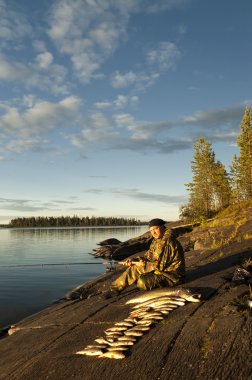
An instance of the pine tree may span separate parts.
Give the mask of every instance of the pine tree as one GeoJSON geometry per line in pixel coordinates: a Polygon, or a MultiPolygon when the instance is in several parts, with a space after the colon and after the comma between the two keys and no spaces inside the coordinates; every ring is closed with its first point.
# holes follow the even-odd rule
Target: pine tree
{"type": "Polygon", "coordinates": [[[250,107],[246,107],[244,115],[241,123],[240,130],[240,135],[238,136],[237,143],[240,152],[239,156],[234,155],[231,167],[231,175],[232,195],[232,199],[235,204],[244,200],[252,199],[252,115],[250,107]]]}
{"type": "Polygon", "coordinates": [[[202,138],[199,138],[194,146],[195,153],[194,154],[194,159],[191,163],[192,170],[193,174],[193,178],[191,183],[186,184],[187,189],[190,193],[189,198],[189,202],[188,206],[190,211],[189,213],[192,213],[194,218],[196,217],[204,216],[209,217],[211,208],[211,202],[213,195],[213,171],[215,159],[214,154],[211,149],[210,145],[207,141],[202,138]]]}
{"type": "Polygon", "coordinates": [[[214,165],[213,181],[214,191],[214,196],[213,200],[215,211],[218,211],[223,209],[229,205],[230,204],[231,196],[231,192],[230,179],[224,165],[219,161],[217,161],[214,165]]]}
{"type": "Polygon", "coordinates": [[[191,183],[186,184],[187,189],[189,192],[189,200],[188,204],[181,207],[180,214],[181,218],[193,220],[203,217],[204,218],[209,218],[215,213],[228,205],[230,200],[230,188],[228,175],[223,164],[218,161],[215,161],[215,154],[212,149],[210,144],[204,138],[199,138],[194,146],[195,151],[194,158],[191,165],[193,174],[193,178],[191,183]]]}

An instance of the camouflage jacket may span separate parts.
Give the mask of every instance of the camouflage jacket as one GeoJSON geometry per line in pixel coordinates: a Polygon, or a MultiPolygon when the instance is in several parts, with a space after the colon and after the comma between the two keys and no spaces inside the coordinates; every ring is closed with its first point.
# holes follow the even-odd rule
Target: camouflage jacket
{"type": "Polygon", "coordinates": [[[178,278],[179,279],[183,280],[185,276],[185,262],[183,249],[179,241],[174,237],[174,232],[170,229],[166,229],[166,230],[162,238],[153,240],[149,249],[145,254],[144,257],[150,263],[154,264],[153,268],[156,274],[161,274],[165,276],[169,276],[169,273],[178,278]]]}

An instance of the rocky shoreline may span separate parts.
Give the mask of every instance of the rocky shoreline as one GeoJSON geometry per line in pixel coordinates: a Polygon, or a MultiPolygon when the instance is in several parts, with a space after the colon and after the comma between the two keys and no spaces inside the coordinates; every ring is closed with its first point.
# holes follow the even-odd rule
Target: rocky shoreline
{"type": "MultiPolygon", "coordinates": [[[[134,287],[127,289],[118,296],[108,297],[108,290],[111,283],[124,269],[117,265],[114,271],[105,274],[73,290],[66,299],[24,320],[9,329],[9,335],[0,340],[0,379],[20,380],[39,379],[74,379],[97,380],[101,378],[126,380],[179,379],[221,380],[232,379],[251,380],[251,350],[252,316],[251,309],[247,307],[249,278],[234,282],[234,274],[237,268],[242,268],[252,260],[252,216],[251,209],[238,214],[232,222],[222,219],[211,224],[197,228],[178,236],[185,249],[187,273],[185,287],[202,295],[202,301],[198,303],[190,303],[173,311],[162,321],[157,323],[140,338],[123,360],[117,360],[78,355],[76,353],[92,343],[97,338],[103,335],[105,330],[110,328],[128,316],[131,309],[127,302],[140,292],[134,287]]],[[[249,274],[251,268],[247,266],[249,274]]]]}

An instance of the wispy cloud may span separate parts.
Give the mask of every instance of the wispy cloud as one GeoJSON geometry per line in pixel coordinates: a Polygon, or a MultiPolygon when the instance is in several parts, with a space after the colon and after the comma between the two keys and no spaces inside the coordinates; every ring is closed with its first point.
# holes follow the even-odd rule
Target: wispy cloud
{"type": "Polygon", "coordinates": [[[126,150],[142,153],[149,152],[156,152],[167,154],[192,148],[197,137],[204,137],[210,142],[225,142],[229,144],[234,144],[239,132],[239,127],[244,110],[244,104],[228,108],[200,111],[172,120],[165,120],[161,122],[145,122],[137,120],[132,114],[120,112],[107,115],[101,111],[89,114],[85,114],[85,109],[80,109],[81,102],[79,98],[72,96],[64,98],[57,102],[42,101],[31,95],[24,98],[22,103],[18,106],[11,106],[5,103],[0,104],[0,131],[1,135],[0,154],[3,160],[6,152],[21,153],[27,150],[43,152],[55,150],[52,137],[49,133],[54,132],[59,133],[64,130],[64,134],[59,135],[61,139],[65,138],[72,146],[76,147],[81,151],[85,150],[85,157],[89,149],[96,147],[103,149],[126,150]]]}
{"type": "Polygon", "coordinates": [[[184,7],[192,1],[190,0],[155,0],[155,2],[147,0],[146,2],[146,6],[145,11],[148,13],[155,13],[173,9],[175,8],[179,8],[184,7]]]}
{"type": "Polygon", "coordinates": [[[191,149],[197,137],[204,137],[211,143],[224,141],[228,144],[234,143],[238,135],[240,122],[244,111],[244,105],[239,105],[233,107],[221,109],[214,109],[206,111],[200,111],[193,114],[181,117],[175,120],[168,120],[160,122],[148,122],[144,123],[136,120],[132,114],[115,114],[110,118],[100,113],[93,115],[93,119],[90,117],[88,126],[78,135],[72,136],[70,139],[74,145],[80,148],[89,146],[95,143],[106,149],[129,150],[141,153],[150,152],[157,152],[165,154],[191,149]],[[99,123],[96,122],[98,117],[99,123]]]}
{"type": "Polygon", "coordinates": [[[160,42],[157,48],[149,50],[146,55],[147,57],[147,62],[149,65],[153,65],[163,71],[170,69],[174,69],[175,68],[175,64],[179,58],[180,58],[181,54],[177,46],[173,43],[168,41],[163,41],[165,42],[160,42]]]}
{"type": "Polygon", "coordinates": [[[11,42],[16,41],[14,42],[20,41],[23,37],[28,36],[32,33],[32,26],[28,21],[25,14],[20,9],[18,10],[12,9],[9,5],[6,0],[0,0],[0,43],[2,47],[8,48],[8,46],[11,42]]]}
{"type": "Polygon", "coordinates": [[[0,148],[2,151],[20,153],[27,150],[46,151],[50,151],[50,139],[42,136],[53,130],[62,130],[73,117],[77,117],[79,106],[81,102],[79,98],[72,96],[64,98],[58,102],[41,101],[33,96],[23,98],[23,102],[19,102],[19,106],[12,106],[5,103],[0,103],[0,111],[2,111],[0,115],[0,132],[2,132],[2,149],[0,143],[0,148]]]}
{"type": "MultiPolygon", "coordinates": [[[[51,203],[49,208],[44,202],[40,202],[36,200],[18,199],[16,199],[0,198],[0,209],[5,210],[20,212],[32,212],[48,210],[53,208],[51,203]]],[[[54,208],[55,211],[58,208],[54,208]]]]}
{"type": "Polygon", "coordinates": [[[97,102],[95,103],[95,107],[98,109],[103,110],[111,108],[118,109],[124,108],[127,106],[133,106],[137,104],[139,100],[139,97],[137,96],[131,96],[119,94],[115,99],[111,101],[107,101],[97,102]]]}
{"type": "Polygon", "coordinates": [[[186,201],[186,196],[184,195],[171,195],[163,194],[149,193],[143,192],[136,188],[128,189],[115,188],[101,189],[94,188],[90,189],[84,190],[84,192],[95,194],[101,194],[105,193],[109,194],[113,194],[124,197],[131,198],[138,201],[149,202],[149,201],[153,202],[157,202],[167,204],[180,204],[186,201]]]}
{"type": "Polygon", "coordinates": [[[0,210],[7,210],[18,213],[20,212],[24,213],[28,212],[37,213],[43,213],[45,211],[58,214],[61,210],[61,207],[68,211],[73,211],[73,212],[77,210],[82,211],[93,211],[96,209],[92,207],[83,207],[81,204],[79,208],[78,205],[82,202],[78,201],[58,200],[54,200],[46,202],[38,200],[32,199],[22,199],[4,198],[0,198],[0,210]]]}
{"type": "Polygon", "coordinates": [[[135,91],[146,91],[146,89],[155,84],[158,79],[160,78],[161,74],[168,70],[175,70],[177,63],[181,56],[181,53],[178,47],[173,42],[167,41],[162,42],[158,43],[158,45],[146,51],[143,63],[144,68],[140,71],[130,71],[123,73],[118,70],[113,73],[111,77],[111,86],[116,89],[119,89],[129,87],[133,87],[135,91]]]}
{"type": "Polygon", "coordinates": [[[66,79],[67,69],[61,65],[53,64],[53,56],[48,52],[36,56],[36,61],[32,63],[22,62],[12,60],[3,54],[0,54],[0,80],[7,82],[17,82],[26,88],[35,88],[48,91],[52,91],[55,95],[62,94],[68,94],[69,92],[68,85],[66,85],[66,79]]]}
{"type": "Polygon", "coordinates": [[[111,75],[111,84],[113,88],[118,89],[129,87],[131,86],[135,88],[135,91],[143,91],[147,89],[147,88],[151,86],[159,79],[160,75],[158,72],[153,73],[139,72],[135,72],[131,71],[124,73],[122,73],[118,71],[117,71],[111,75]]]}
{"type": "Polygon", "coordinates": [[[19,104],[19,106],[12,106],[5,103],[0,103],[0,109],[2,109],[2,114],[0,117],[0,131],[9,134],[15,133],[16,134],[25,136],[36,135],[55,128],[59,126],[65,119],[70,119],[77,110],[81,102],[79,98],[72,96],[61,99],[63,100],[56,102],[44,101],[33,97],[29,98],[25,98],[23,104],[19,104]]]}
{"type": "MultiPolygon", "coordinates": [[[[47,12],[47,29],[40,28],[30,23],[21,7],[15,7],[4,0],[0,0],[0,45],[3,49],[0,59],[0,79],[7,81],[18,81],[26,88],[36,87],[45,91],[51,91],[55,94],[67,94],[70,90],[73,77],[83,83],[88,83],[94,78],[104,78],[104,74],[101,72],[102,66],[113,54],[122,42],[126,42],[129,22],[133,14],[143,12],[152,13],[161,12],[186,4],[187,0],[161,0],[154,3],[150,0],[117,0],[103,1],[77,0],[58,0],[54,1],[47,12]],[[8,53],[12,47],[16,52],[29,47],[33,49],[33,57],[29,54],[29,58],[9,56],[3,52],[8,53]],[[57,63],[58,57],[64,57],[64,65],[57,63]],[[54,52],[48,49],[49,44],[54,52]],[[71,73],[67,70],[71,65],[71,73]],[[47,39],[51,39],[52,45],[47,39]]],[[[164,41],[147,53],[147,61],[151,64],[156,66],[154,72],[144,70],[140,72],[129,71],[124,73],[117,71],[112,75],[112,84],[114,88],[122,88],[126,86],[136,84],[139,90],[147,88],[159,78],[158,68],[162,70],[172,68],[180,54],[178,47],[172,42],[164,41]]]]}
{"type": "Polygon", "coordinates": [[[126,37],[126,31],[130,13],[136,9],[135,1],[112,0],[108,2],[98,2],[86,0],[78,0],[74,1],[64,0],[54,2],[50,12],[48,34],[54,42],[61,53],[68,55],[72,63],[75,72],[83,83],[89,82],[90,80],[100,68],[103,62],[110,57],[117,47],[120,40],[126,37]]]}

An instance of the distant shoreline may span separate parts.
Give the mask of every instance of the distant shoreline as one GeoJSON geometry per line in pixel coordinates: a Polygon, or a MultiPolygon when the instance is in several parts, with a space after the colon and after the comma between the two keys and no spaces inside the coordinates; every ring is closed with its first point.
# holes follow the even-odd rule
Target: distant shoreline
{"type": "Polygon", "coordinates": [[[112,225],[88,226],[68,226],[60,227],[62,226],[57,227],[55,226],[49,227],[51,226],[45,227],[44,226],[38,227],[40,226],[34,227],[25,226],[23,227],[18,227],[6,225],[0,225],[0,230],[1,228],[4,229],[67,229],[72,228],[70,229],[87,228],[125,228],[129,227],[130,228],[137,227],[141,227],[148,226],[147,222],[146,224],[132,225],[112,225]]]}

